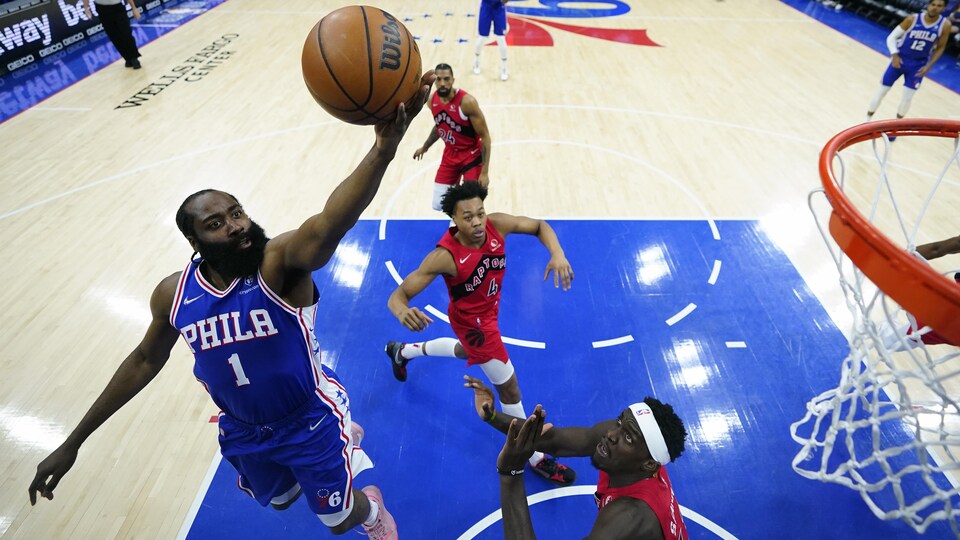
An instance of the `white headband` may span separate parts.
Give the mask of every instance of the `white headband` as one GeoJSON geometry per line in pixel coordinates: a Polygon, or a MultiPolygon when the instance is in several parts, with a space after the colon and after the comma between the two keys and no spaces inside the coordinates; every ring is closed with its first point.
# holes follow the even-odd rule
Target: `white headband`
{"type": "Polygon", "coordinates": [[[637,423],[643,436],[652,457],[661,464],[665,464],[671,461],[669,452],[659,426],[649,406],[643,402],[633,404],[629,407],[633,414],[633,418],[637,423]]]}

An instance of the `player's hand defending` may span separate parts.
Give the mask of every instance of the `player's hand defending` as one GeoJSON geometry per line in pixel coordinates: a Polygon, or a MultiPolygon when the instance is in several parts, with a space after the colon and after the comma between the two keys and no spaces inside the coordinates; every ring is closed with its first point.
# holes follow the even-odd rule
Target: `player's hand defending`
{"type": "Polygon", "coordinates": [[[544,281],[546,281],[552,271],[554,274],[554,284],[556,288],[562,285],[564,291],[569,290],[574,278],[574,273],[571,266],[563,254],[558,256],[553,256],[547,265],[544,276],[544,281]]]}
{"type": "Polygon", "coordinates": [[[499,471],[522,471],[526,463],[534,452],[544,426],[545,414],[541,406],[537,405],[534,413],[521,424],[517,419],[512,420],[508,430],[505,443],[497,459],[497,467],[499,471]]]}
{"type": "Polygon", "coordinates": [[[75,462],[78,454],[77,449],[61,446],[40,463],[37,467],[37,472],[28,490],[31,505],[35,505],[38,492],[41,497],[53,500],[53,492],[62,477],[71,469],[75,462]]]}
{"type": "Polygon", "coordinates": [[[430,90],[436,77],[432,69],[422,75],[420,91],[408,108],[403,102],[398,107],[395,121],[379,123],[375,127],[377,138],[377,149],[394,152],[413,119],[419,113],[430,94],[430,90]]]}
{"type": "Polygon", "coordinates": [[[423,156],[427,150],[424,146],[420,146],[415,152],[413,156],[414,160],[421,160],[423,156]]]}
{"type": "Polygon", "coordinates": [[[413,331],[418,332],[424,330],[433,320],[425,314],[415,307],[410,307],[403,310],[397,317],[400,322],[407,328],[413,331]]]}
{"type": "Polygon", "coordinates": [[[495,410],[493,393],[491,389],[483,384],[479,379],[464,375],[464,387],[473,389],[474,393],[474,400],[476,411],[482,420],[487,421],[493,415],[495,410]]]}

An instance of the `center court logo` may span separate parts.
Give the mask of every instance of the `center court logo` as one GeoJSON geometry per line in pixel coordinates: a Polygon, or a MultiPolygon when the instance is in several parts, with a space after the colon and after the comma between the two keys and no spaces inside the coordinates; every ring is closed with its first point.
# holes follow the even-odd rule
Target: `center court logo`
{"type": "Polygon", "coordinates": [[[573,3],[563,0],[540,0],[539,6],[527,6],[528,2],[520,1],[507,3],[509,32],[505,35],[509,46],[553,46],[553,38],[548,28],[602,40],[634,45],[659,47],[660,45],[649,38],[645,29],[621,29],[572,25],[542,19],[547,18],[602,18],[615,17],[628,13],[631,9],[629,5],[618,0],[586,0],[573,3]],[[578,7],[564,7],[571,4],[578,7]]]}

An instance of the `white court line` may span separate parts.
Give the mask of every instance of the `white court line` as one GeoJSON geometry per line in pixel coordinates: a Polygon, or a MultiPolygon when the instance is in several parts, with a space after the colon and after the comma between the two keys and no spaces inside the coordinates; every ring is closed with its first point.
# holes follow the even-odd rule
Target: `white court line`
{"type": "MultiPolygon", "coordinates": [[[[536,493],[527,497],[527,505],[531,506],[538,503],[558,498],[571,496],[584,495],[593,496],[597,486],[589,485],[575,485],[536,493]]],[[[738,540],[735,536],[702,515],[682,505],[679,505],[682,517],[691,521],[697,523],[723,540],[738,540]]],[[[498,509],[483,518],[458,537],[457,540],[471,540],[490,526],[502,519],[502,510],[498,509]]]]}
{"type": "Polygon", "coordinates": [[[715,284],[718,278],[721,267],[721,260],[715,260],[711,274],[708,280],[708,284],[713,285],[715,284]]]}
{"type": "Polygon", "coordinates": [[[729,341],[725,342],[726,347],[731,348],[746,348],[747,346],[745,342],[741,341],[729,341]]]}
{"type": "Polygon", "coordinates": [[[194,500],[176,537],[177,540],[184,540],[186,537],[197,515],[203,500],[210,486],[221,461],[221,454],[219,448],[215,454],[194,500]]]}
{"type": "Polygon", "coordinates": [[[505,336],[502,336],[502,340],[505,344],[509,344],[528,348],[541,349],[546,349],[546,343],[536,341],[522,340],[505,336]]]}
{"type": "Polygon", "coordinates": [[[606,340],[594,341],[592,344],[593,348],[601,348],[613,346],[634,341],[633,335],[627,335],[623,336],[606,340]]]}
{"type": "MultiPolygon", "coordinates": [[[[585,105],[517,104],[492,104],[483,106],[488,109],[501,108],[513,108],[586,110],[643,115],[718,126],[761,134],[767,137],[797,142],[815,147],[819,150],[821,146],[820,142],[792,135],[739,124],[688,116],[653,111],[585,105]]],[[[52,202],[84,190],[115,180],[130,176],[143,171],[185,159],[191,158],[232,146],[271,137],[276,135],[309,129],[324,125],[339,123],[335,118],[320,123],[274,131],[229,142],[198,150],[135,168],[61,193],[4,213],[0,214],[0,220],[52,202]]],[[[890,162],[889,166],[921,174],[929,177],[933,176],[916,169],[890,162]]],[[[388,209],[396,197],[395,193],[388,202],[388,209]]],[[[853,153],[857,155],[872,157],[866,153],[853,153]]],[[[954,184],[954,181],[947,179],[948,183],[954,184]]],[[[410,183],[411,177],[404,184],[410,183]]],[[[381,228],[385,226],[382,221],[381,228]]],[[[439,160],[432,163],[438,164],[439,160]]]]}
{"type": "Polygon", "coordinates": [[[183,24],[177,24],[173,23],[165,24],[149,23],[147,24],[136,24],[130,26],[137,27],[162,28],[179,28],[183,24]]]}
{"type": "Polygon", "coordinates": [[[690,303],[682,310],[676,314],[665,321],[668,326],[672,326],[681,320],[695,310],[697,306],[693,303],[690,303]]]}
{"type": "Polygon", "coordinates": [[[391,259],[385,262],[388,271],[393,278],[395,282],[399,285],[402,283],[402,279],[395,267],[391,259]]]}
{"type": "MultiPolygon", "coordinates": [[[[439,319],[449,324],[449,320],[448,316],[444,313],[435,308],[431,305],[428,304],[425,308],[425,310],[432,314],[439,319]]],[[[506,339],[504,337],[504,342],[506,339]]]]}
{"type": "Polygon", "coordinates": [[[278,130],[239,139],[188,152],[152,163],[139,166],[63,192],[40,200],[10,211],[0,214],[0,220],[25,212],[29,210],[103,184],[129,177],[141,172],[180,161],[194,158],[205,154],[217,152],[222,149],[268,138],[283,134],[314,129],[318,127],[331,124],[340,123],[340,120],[332,119],[327,121],[297,127],[278,130]]]}

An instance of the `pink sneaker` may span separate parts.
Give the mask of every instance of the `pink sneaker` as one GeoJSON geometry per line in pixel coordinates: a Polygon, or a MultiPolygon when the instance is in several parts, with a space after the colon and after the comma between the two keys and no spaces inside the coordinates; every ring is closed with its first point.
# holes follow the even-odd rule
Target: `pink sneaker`
{"type": "Polygon", "coordinates": [[[379,507],[379,513],[376,522],[370,526],[363,525],[363,529],[370,538],[381,540],[398,540],[398,536],[397,527],[394,519],[386,509],[384,504],[382,495],[379,489],[375,486],[371,485],[360,489],[370,500],[376,502],[379,507]]]}

